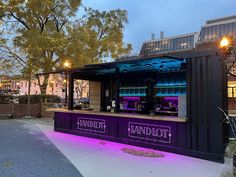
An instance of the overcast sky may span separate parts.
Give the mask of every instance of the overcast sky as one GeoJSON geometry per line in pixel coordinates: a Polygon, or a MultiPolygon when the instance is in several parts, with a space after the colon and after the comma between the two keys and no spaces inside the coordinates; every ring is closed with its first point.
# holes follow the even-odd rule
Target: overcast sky
{"type": "Polygon", "coordinates": [[[83,0],[83,5],[91,7],[95,9],[104,10],[119,9],[126,9],[128,12],[128,17],[129,23],[125,26],[124,37],[125,42],[130,42],[133,46],[133,52],[137,53],[140,49],[143,42],[147,40],[151,39],[151,34],[155,33],[156,38],[159,38],[160,31],[164,31],[166,37],[181,34],[194,32],[199,31],[201,26],[204,25],[205,21],[211,19],[232,15],[236,15],[236,0],[83,0]]]}

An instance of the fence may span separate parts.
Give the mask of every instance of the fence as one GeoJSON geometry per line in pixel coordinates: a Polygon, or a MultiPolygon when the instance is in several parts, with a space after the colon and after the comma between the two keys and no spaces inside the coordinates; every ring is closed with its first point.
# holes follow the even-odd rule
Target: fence
{"type": "Polygon", "coordinates": [[[53,117],[54,112],[53,114],[53,112],[48,112],[47,109],[52,108],[59,108],[64,107],[64,104],[62,103],[42,103],[41,106],[41,117],[53,117]]]}
{"type": "MultiPolygon", "coordinates": [[[[17,118],[21,118],[27,115],[28,113],[28,105],[26,104],[0,104],[0,115],[12,115],[12,117],[17,118]]],[[[45,111],[49,108],[52,108],[63,107],[63,104],[61,103],[43,103],[41,104],[31,104],[30,107],[30,115],[33,117],[38,117],[36,118],[45,117],[52,117],[54,113],[50,112],[45,111]]]]}
{"type": "Polygon", "coordinates": [[[12,104],[0,104],[0,117],[12,117],[13,114],[14,116],[14,105],[12,104]]]}

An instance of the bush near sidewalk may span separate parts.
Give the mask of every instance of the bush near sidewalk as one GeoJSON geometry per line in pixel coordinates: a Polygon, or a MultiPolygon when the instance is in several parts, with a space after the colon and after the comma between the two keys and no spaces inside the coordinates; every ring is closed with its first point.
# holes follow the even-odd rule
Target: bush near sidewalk
{"type": "Polygon", "coordinates": [[[0,94],[0,104],[10,104],[13,98],[13,96],[4,94],[0,94]]]}
{"type": "MultiPolygon", "coordinates": [[[[233,156],[236,152],[236,142],[234,139],[233,141],[229,141],[229,142],[225,150],[225,156],[229,158],[233,158],[233,156]]],[[[231,167],[225,169],[220,176],[221,177],[236,177],[233,173],[233,167],[229,166],[231,167]]]]}
{"type": "Polygon", "coordinates": [[[233,158],[233,156],[236,152],[236,141],[230,141],[227,146],[225,150],[225,156],[231,158],[233,158]]]}
{"type": "MultiPolygon", "coordinates": [[[[59,103],[61,102],[61,98],[59,96],[55,95],[31,95],[31,101],[30,99],[31,104],[36,104],[41,103],[42,100],[42,103],[59,103]]],[[[20,96],[18,97],[19,101],[19,104],[27,104],[28,100],[28,96],[26,95],[22,95],[24,96],[20,96]]]]}

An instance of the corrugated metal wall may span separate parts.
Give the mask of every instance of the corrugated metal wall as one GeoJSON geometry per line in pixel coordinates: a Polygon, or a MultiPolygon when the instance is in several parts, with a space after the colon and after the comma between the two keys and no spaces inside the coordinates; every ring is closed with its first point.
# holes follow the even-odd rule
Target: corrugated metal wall
{"type": "Polygon", "coordinates": [[[206,52],[204,53],[196,53],[192,56],[187,65],[187,71],[188,89],[187,91],[188,117],[190,120],[188,124],[188,148],[196,151],[200,151],[208,153],[217,154],[222,154],[224,150],[224,146],[226,141],[227,132],[224,127],[225,125],[222,123],[223,115],[217,107],[226,108],[227,104],[226,87],[227,79],[226,73],[225,66],[219,56],[216,52],[206,52]]]}

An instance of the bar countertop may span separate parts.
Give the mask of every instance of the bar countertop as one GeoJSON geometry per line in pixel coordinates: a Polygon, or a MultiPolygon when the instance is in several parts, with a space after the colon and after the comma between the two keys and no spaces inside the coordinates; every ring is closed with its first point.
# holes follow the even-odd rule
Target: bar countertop
{"type": "Polygon", "coordinates": [[[96,115],[113,116],[118,117],[135,118],[145,119],[158,120],[164,121],[177,122],[187,122],[188,120],[188,118],[184,117],[165,116],[154,115],[136,114],[121,113],[105,112],[92,111],[84,110],[69,110],[65,108],[50,108],[52,109],[47,109],[47,111],[52,112],[57,112],[72,113],[87,114],[96,115]]]}

